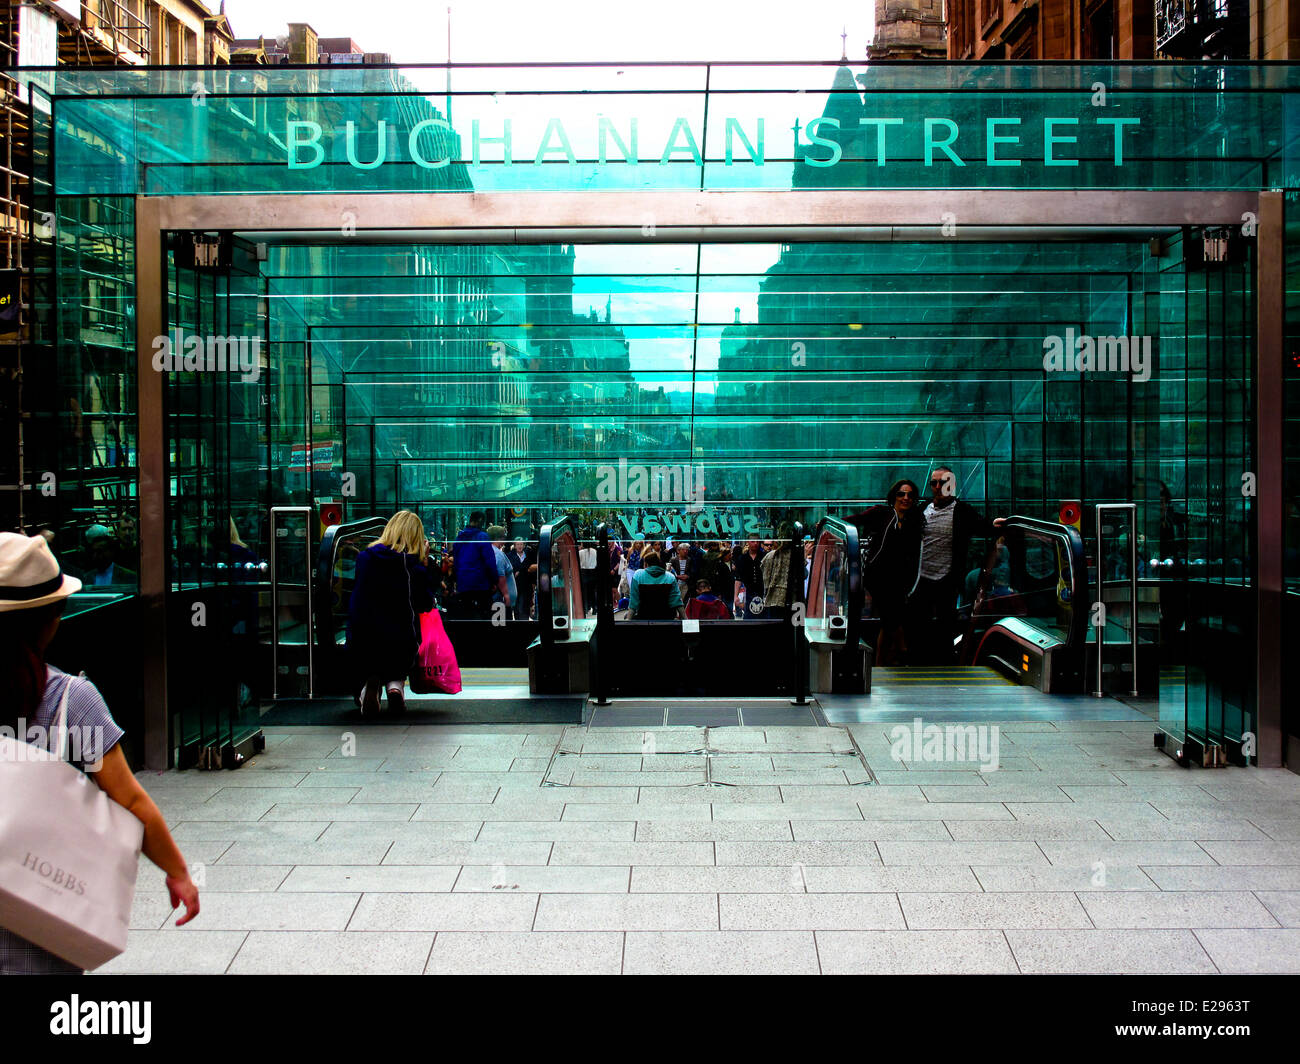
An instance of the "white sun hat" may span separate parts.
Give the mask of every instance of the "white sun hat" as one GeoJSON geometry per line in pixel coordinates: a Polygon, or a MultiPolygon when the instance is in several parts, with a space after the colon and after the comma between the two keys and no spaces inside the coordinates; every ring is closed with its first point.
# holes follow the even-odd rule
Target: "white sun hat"
{"type": "Polygon", "coordinates": [[[30,537],[16,533],[4,532],[0,534],[0,612],[40,607],[64,599],[82,588],[81,580],[62,573],[59,563],[51,551],[45,538],[39,535],[30,537]]]}

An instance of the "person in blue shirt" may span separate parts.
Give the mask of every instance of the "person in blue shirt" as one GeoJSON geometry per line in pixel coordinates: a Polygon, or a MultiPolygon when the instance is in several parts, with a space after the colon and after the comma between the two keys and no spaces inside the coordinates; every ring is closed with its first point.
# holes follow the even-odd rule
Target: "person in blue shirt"
{"type": "Polygon", "coordinates": [[[514,569],[505,552],[505,527],[493,524],[487,531],[488,536],[493,545],[497,568],[497,584],[492,597],[493,603],[501,602],[506,607],[502,619],[511,617],[517,598],[517,590],[514,569]]]}
{"type": "Polygon", "coordinates": [[[473,511],[470,516],[468,525],[457,536],[452,546],[455,585],[456,591],[453,602],[456,616],[471,619],[490,619],[493,593],[499,589],[499,575],[496,553],[484,527],[485,515],[482,511],[473,511]]]}

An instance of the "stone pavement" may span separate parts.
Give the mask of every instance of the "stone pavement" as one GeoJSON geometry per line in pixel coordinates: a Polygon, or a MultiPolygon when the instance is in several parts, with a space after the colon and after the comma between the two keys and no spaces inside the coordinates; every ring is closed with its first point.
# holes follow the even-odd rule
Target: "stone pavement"
{"type": "Polygon", "coordinates": [[[141,773],[190,862],[202,864],[201,916],[176,929],[160,872],[143,859],[129,949],[100,973],[1204,973],[1300,972],[1300,777],[1280,769],[1182,769],[1153,748],[1150,721],[1012,721],[999,726],[997,770],[982,773],[972,760],[893,759],[888,723],[825,728],[578,728],[559,726],[366,726],[346,748],[339,729],[302,727],[269,731],[266,751],[236,772],[141,773]]]}

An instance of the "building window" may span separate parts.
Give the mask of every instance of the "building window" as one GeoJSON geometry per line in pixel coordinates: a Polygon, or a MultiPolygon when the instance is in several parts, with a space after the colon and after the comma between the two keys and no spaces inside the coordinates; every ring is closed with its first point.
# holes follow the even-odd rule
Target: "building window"
{"type": "Polygon", "coordinates": [[[1082,59],[1108,60],[1116,58],[1114,9],[1112,0],[1096,0],[1086,6],[1084,16],[1084,52],[1082,59]]]}

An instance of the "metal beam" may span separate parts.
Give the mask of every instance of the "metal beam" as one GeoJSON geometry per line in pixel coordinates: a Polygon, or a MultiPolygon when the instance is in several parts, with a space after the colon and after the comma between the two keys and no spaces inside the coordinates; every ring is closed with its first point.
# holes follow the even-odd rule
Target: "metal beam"
{"type": "Polygon", "coordinates": [[[1283,476],[1284,396],[1283,362],[1285,342],[1285,237],[1283,192],[1273,191],[1260,193],[1257,236],[1257,328],[1255,388],[1258,493],[1254,500],[1257,569],[1256,666],[1257,745],[1258,763],[1261,767],[1279,767],[1283,761],[1282,693],[1282,639],[1284,552],[1283,476]]]}
{"type": "MultiPolygon", "coordinates": [[[[1132,241],[1175,236],[1180,230],[1174,226],[1018,226],[963,226],[950,231],[938,224],[924,227],[838,226],[658,227],[653,235],[662,242],[750,243],[841,242],[865,243],[914,242],[1073,242],[1132,241]]],[[[366,229],[349,238],[329,230],[238,230],[239,236],[253,242],[280,245],[336,245],[351,239],[381,245],[444,244],[497,245],[599,243],[645,243],[650,234],[638,226],[576,228],[454,228],[366,229]]]]}
{"type": "Polygon", "coordinates": [[[139,644],[143,650],[144,765],[153,771],[169,768],[170,748],[168,729],[166,653],[166,594],[168,547],[166,523],[167,482],[166,475],[167,444],[164,411],[164,374],[153,370],[154,338],[164,333],[164,273],[163,228],[159,202],[138,196],[135,201],[135,263],[137,374],[137,451],[140,549],[139,590],[141,606],[139,644]]]}
{"type": "Polygon", "coordinates": [[[151,198],[163,229],[304,230],[334,231],[401,228],[551,229],[635,228],[649,239],[674,228],[835,227],[936,227],[950,214],[958,232],[965,226],[1121,226],[1241,225],[1243,213],[1257,211],[1259,194],[1252,191],[1130,191],[981,189],[901,190],[683,191],[470,193],[249,194],[151,198]]]}

